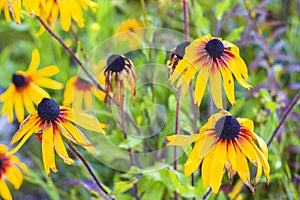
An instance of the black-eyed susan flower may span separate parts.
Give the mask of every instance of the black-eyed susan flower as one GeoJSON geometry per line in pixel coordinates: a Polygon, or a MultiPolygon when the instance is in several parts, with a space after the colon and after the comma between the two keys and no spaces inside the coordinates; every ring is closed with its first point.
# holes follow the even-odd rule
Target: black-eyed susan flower
{"type": "Polygon", "coordinates": [[[244,118],[236,118],[232,116],[226,111],[222,111],[219,113],[213,114],[208,120],[208,122],[200,129],[200,133],[191,136],[177,135],[168,136],[167,139],[170,142],[166,145],[184,146],[196,142],[184,166],[184,172],[186,176],[192,175],[202,162],[202,179],[205,187],[211,187],[214,194],[218,192],[222,182],[223,172],[225,167],[228,173],[229,178],[232,179],[237,172],[242,181],[254,192],[255,185],[257,184],[261,176],[263,168],[268,184],[270,169],[267,159],[268,159],[268,149],[265,143],[254,131],[254,126],[251,120],[244,118]],[[251,176],[247,159],[257,167],[257,171],[255,179],[254,185],[251,184],[250,179],[251,176]],[[254,143],[257,142],[258,146],[254,143]]]}
{"type": "Polygon", "coordinates": [[[6,155],[7,151],[7,147],[5,145],[1,144],[0,145],[0,195],[3,199],[8,200],[12,200],[12,196],[8,187],[6,183],[6,181],[10,182],[14,187],[14,189],[18,190],[21,186],[23,182],[23,175],[20,169],[22,169],[25,173],[27,170],[27,168],[25,164],[21,162],[20,161],[16,156],[12,155],[10,156],[6,155]]]}
{"type": "Polygon", "coordinates": [[[187,93],[187,86],[198,72],[195,88],[195,103],[200,104],[204,94],[208,79],[210,77],[210,89],[215,106],[221,109],[223,108],[221,84],[223,76],[223,83],[226,95],[230,103],[234,105],[235,103],[234,86],[233,73],[239,84],[245,88],[249,89],[252,87],[247,83],[248,75],[247,66],[239,54],[239,48],[235,45],[227,41],[210,35],[206,35],[191,42],[191,44],[186,47],[184,57],[178,64],[173,74],[170,79],[171,83],[175,82],[180,76],[177,86],[183,85],[183,94],[187,93]]]}
{"type": "Polygon", "coordinates": [[[122,41],[129,41],[130,47],[131,48],[137,48],[141,46],[141,42],[140,42],[143,37],[144,32],[142,28],[144,27],[142,23],[141,23],[135,19],[131,19],[124,21],[120,26],[117,31],[119,34],[118,39],[120,39],[122,41]]]}
{"type": "Polygon", "coordinates": [[[125,56],[116,54],[112,54],[107,60],[107,64],[104,72],[105,80],[105,100],[103,101],[107,102],[109,92],[113,92],[113,96],[114,100],[118,102],[120,98],[124,93],[124,86],[129,88],[127,89],[131,90],[131,92],[133,100],[135,99],[136,89],[136,76],[134,66],[132,62],[126,57],[125,56]]]}
{"type": "MultiPolygon", "coordinates": [[[[88,8],[92,9],[93,12],[95,12],[98,5],[97,3],[90,0],[59,0],[61,1],[53,0],[46,0],[45,2],[41,1],[40,4],[40,16],[43,21],[48,23],[52,26],[54,26],[55,21],[57,20],[59,15],[60,19],[61,25],[64,31],[69,31],[71,24],[71,22],[73,19],[80,28],[84,27],[84,20],[83,16],[82,9],[87,10],[88,10],[88,8]]],[[[25,5],[27,12],[31,12],[35,10],[36,6],[31,2],[29,2],[29,3],[25,5]]],[[[42,33],[44,29],[42,27],[39,34],[41,34],[42,33]]]]}
{"type": "Polygon", "coordinates": [[[75,162],[71,159],[68,154],[64,144],[63,139],[69,140],[76,144],[80,145],[87,149],[91,153],[95,155],[96,151],[92,145],[82,132],[73,124],[76,124],[86,129],[104,134],[106,133],[103,129],[107,125],[99,123],[97,119],[92,115],[86,112],[74,110],[70,107],[61,107],[53,100],[49,98],[43,98],[41,102],[38,105],[37,110],[28,117],[20,126],[19,130],[16,132],[11,141],[11,146],[20,140],[21,140],[15,148],[10,151],[7,155],[11,155],[18,151],[33,133],[41,134],[42,154],[45,172],[50,176],[50,169],[55,173],[58,171],[56,167],[54,149],[58,155],[63,159],[65,163],[69,165],[75,162]]]}
{"type": "Polygon", "coordinates": [[[13,19],[17,24],[19,24],[21,23],[21,17],[22,9],[21,0],[0,0],[0,12],[1,14],[2,10],[4,11],[4,15],[7,21],[7,22],[11,22],[11,15],[13,19]]]}
{"type": "Polygon", "coordinates": [[[0,102],[4,102],[4,105],[2,109],[2,115],[7,114],[10,124],[13,120],[13,114],[15,110],[15,112],[18,122],[24,121],[24,106],[29,113],[36,111],[32,102],[33,102],[37,105],[43,97],[49,97],[49,94],[44,90],[40,87],[42,87],[59,90],[63,88],[63,84],[46,77],[52,76],[58,73],[59,71],[58,67],[54,65],[48,66],[42,69],[36,70],[40,62],[40,58],[38,50],[34,49],[32,53],[32,58],[31,63],[27,71],[17,71],[12,77],[12,83],[4,93],[0,97],[0,102]]]}
{"type": "Polygon", "coordinates": [[[73,108],[80,109],[82,108],[83,101],[84,101],[86,109],[91,110],[93,107],[93,93],[98,99],[103,100],[105,95],[104,92],[98,90],[94,85],[89,82],[78,76],[74,76],[69,79],[69,80],[66,85],[66,88],[64,94],[64,100],[63,104],[66,105],[70,105],[73,101],[73,108]]]}
{"type": "Polygon", "coordinates": [[[176,68],[177,65],[180,60],[182,60],[185,54],[185,51],[186,47],[191,43],[188,41],[180,43],[173,51],[172,49],[169,60],[167,61],[167,65],[169,69],[169,77],[171,76],[176,68]]]}
{"type": "Polygon", "coordinates": [[[0,97],[0,102],[4,102],[2,110],[2,115],[7,114],[10,124],[13,120],[13,115],[14,111],[15,111],[18,122],[24,121],[24,106],[29,113],[35,110],[33,103],[38,104],[43,97],[49,97],[49,95],[46,91],[41,88],[42,87],[58,90],[63,88],[63,84],[46,77],[52,76],[58,73],[59,71],[58,67],[54,65],[51,65],[39,70],[36,70],[40,63],[40,56],[38,50],[34,49],[32,52],[32,57],[30,65],[26,72],[18,70],[12,77],[12,83],[4,93],[0,97]]]}

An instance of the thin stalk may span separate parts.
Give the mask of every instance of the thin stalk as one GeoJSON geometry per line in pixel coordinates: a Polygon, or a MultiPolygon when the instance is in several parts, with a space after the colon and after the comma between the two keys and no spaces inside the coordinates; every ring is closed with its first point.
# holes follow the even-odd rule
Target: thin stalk
{"type": "Polygon", "coordinates": [[[70,141],[66,140],[66,142],[68,145],[73,154],[80,159],[85,167],[96,183],[96,184],[99,188],[103,194],[102,196],[105,200],[109,200],[113,199],[109,197],[109,194],[105,189],[97,178],[93,171],[86,160],[85,159],[76,149],[70,141]]]}
{"type": "Polygon", "coordinates": [[[82,45],[83,44],[79,44],[79,38],[76,32],[76,31],[72,25],[71,25],[70,29],[73,35],[76,45],[76,49],[77,49],[78,45],[83,56],[85,61],[87,62],[88,60],[87,56],[82,45]]]}
{"type": "Polygon", "coordinates": [[[285,112],[282,117],[278,125],[273,133],[270,138],[268,142],[267,141],[267,146],[269,147],[275,137],[278,133],[280,129],[285,122],[288,116],[292,111],[297,103],[300,97],[300,92],[296,94],[289,104],[285,111],[285,112]]]}
{"type": "MultiPolygon", "coordinates": [[[[121,119],[121,128],[123,135],[124,140],[127,140],[128,138],[126,130],[125,121],[124,103],[124,83],[122,79],[120,82],[120,105],[121,119]]],[[[136,200],[138,200],[140,199],[138,195],[138,185],[136,182],[133,187],[133,189],[134,195],[136,200]]],[[[129,156],[130,166],[133,166],[134,161],[132,156],[132,152],[130,148],[128,150],[129,156]]]]}

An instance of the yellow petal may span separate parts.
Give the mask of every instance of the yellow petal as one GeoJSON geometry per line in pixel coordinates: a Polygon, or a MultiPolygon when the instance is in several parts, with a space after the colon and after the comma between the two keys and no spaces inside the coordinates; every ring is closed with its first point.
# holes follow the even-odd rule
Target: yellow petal
{"type": "Polygon", "coordinates": [[[182,77],[181,75],[182,89],[182,95],[185,95],[187,93],[189,86],[190,83],[193,79],[197,71],[197,69],[192,65],[190,66],[189,66],[186,72],[182,77]]]}
{"type": "Polygon", "coordinates": [[[85,105],[87,110],[92,110],[93,106],[93,99],[92,92],[90,91],[86,91],[84,95],[84,99],[85,105]]]}
{"type": "Polygon", "coordinates": [[[18,190],[22,184],[23,180],[23,176],[21,172],[15,165],[10,165],[12,166],[8,167],[5,173],[5,176],[7,180],[11,183],[12,183],[12,184],[16,190],[18,190]]]}
{"type": "Polygon", "coordinates": [[[233,171],[237,171],[237,162],[236,157],[237,157],[235,148],[232,141],[230,140],[227,145],[228,145],[228,152],[227,157],[230,163],[231,167],[231,168],[233,171]]]}
{"type": "Polygon", "coordinates": [[[210,184],[210,176],[211,166],[212,166],[211,164],[215,154],[215,149],[214,147],[211,151],[203,160],[201,171],[203,183],[204,187],[208,188],[210,184]]]}
{"type": "Polygon", "coordinates": [[[263,139],[256,134],[257,133],[252,132],[252,133],[255,137],[258,142],[260,149],[263,153],[266,158],[267,160],[268,158],[268,148],[266,144],[263,139]]]}
{"type": "Polygon", "coordinates": [[[201,68],[198,74],[197,81],[196,79],[195,94],[195,103],[198,103],[198,106],[200,106],[204,93],[206,86],[209,75],[209,72],[207,68],[201,68]]]}
{"type": "Polygon", "coordinates": [[[5,154],[7,151],[7,147],[4,145],[0,144],[0,154],[5,154]]]}
{"type": "Polygon", "coordinates": [[[66,86],[64,94],[64,98],[63,105],[70,105],[72,103],[73,99],[74,84],[77,78],[78,77],[74,76],[70,78],[67,83],[66,86]]]}
{"type": "Polygon", "coordinates": [[[166,138],[169,142],[165,145],[170,146],[185,146],[190,144],[198,140],[202,137],[203,137],[204,134],[195,134],[193,135],[176,135],[166,136],[166,138]]]}
{"type": "Polygon", "coordinates": [[[37,71],[33,74],[32,75],[34,81],[37,78],[46,76],[50,77],[48,76],[52,76],[58,73],[59,72],[59,68],[55,65],[52,65],[45,67],[37,71]]]}
{"type": "Polygon", "coordinates": [[[214,132],[212,133],[208,133],[206,137],[205,136],[203,140],[203,144],[200,148],[199,155],[200,158],[204,158],[214,147],[215,145],[218,141],[218,137],[214,132]]]}
{"type": "Polygon", "coordinates": [[[237,144],[242,151],[244,155],[245,155],[256,167],[259,161],[260,163],[260,161],[257,156],[256,152],[251,143],[247,138],[243,137],[243,135],[241,132],[236,140],[237,142],[237,144]]]}
{"type": "Polygon", "coordinates": [[[81,110],[82,106],[83,99],[84,93],[83,91],[79,90],[75,90],[73,94],[73,107],[76,109],[81,110]]]}
{"type": "Polygon", "coordinates": [[[233,105],[235,104],[235,100],[234,87],[234,82],[232,74],[230,70],[226,68],[221,67],[221,73],[222,73],[224,89],[227,97],[230,103],[233,105]]]}
{"type": "Polygon", "coordinates": [[[64,113],[66,118],[71,121],[86,129],[104,134],[106,134],[106,132],[101,128],[105,128],[108,126],[104,124],[98,122],[97,118],[91,114],[87,112],[71,109],[68,110],[63,112],[64,113]]]}
{"type": "Polygon", "coordinates": [[[62,124],[66,129],[79,143],[84,144],[88,144],[88,147],[87,145],[83,146],[85,148],[91,153],[94,155],[96,155],[96,152],[93,146],[92,145],[82,132],[72,124],[69,121],[65,120],[62,124]]]}
{"type": "Polygon", "coordinates": [[[36,83],[31,82],[29,86],[28,90],[32,90],[32,92],[30,94],[31,99],[33,100],[36,105],[38,105],[42,99],[42,98],[47,97],[45,98],[50,98],[49,94],[44,90],[35,84],[36,83]]]}
{"type": "Polygon", "coordinates": [[[39,53],[37,49],[34,49],[32,52],[32,56],[31,63],[27,71],[25,72],[28,74],[30,74],[36,71],[37,68],[40,63],[40,57],[39,53]]]}
{"type": "Polygon", "coordinates": [[[70,5],[67,4],[69,3],[65,1],[61,1],[58,5],[59,6],[60,14],[60,19],[62,27],[64,31],[69,31],[71,24],[71,20],[70,5]]]}
{"type": "Polygon", "coordinates": [[[226,142],[227,141],[221,140],[214,146],[215,150],[214,157],[212,161],[211,166],[213,166],[213,170],[210,170],[210,177],[209,181],[213,192],[215,194],[217,194],[221,185],[224,169],[225,162],[227,161],[227,151],[226,142]]]}
{"type": "Polygon", "coordinates": [[[237,118],[238,123],[239,122],[241,126],[248,127],[246,128],[252,131],[254,131],[254,125],[253,121],[246,118],[237,118]]]}
{"type": "Polygon", "coordinates": [[[180,75],[182,75],[183,71],[189,66],[189,62],[188,64],[187,60],[183,59],[179,61],[171,77],[170,78],[171,85],[172,84],[177,80],[180,75]]]}
{"type": "Polygon", "coordinates": [[[65,86],[61,83],[56,81],[49,78],[43,78],[45,77],[34,80],[34,82],[38,85],[42,87],[58,90],[63,88],[65,86]]]}
{"type": "Polygon", "coordinates": [[[0,189],[1,187],[0,191],[0,195],[3,199],[8,200],[12,200],[12,197],[10,192],[8,188],[6,183],[5,182],[3,178],[0,178],[0,189]]]}
{"type": "Polygon", "coordinates": [[[234,75],[237,80],[242,87],[243,85],[243,87],[248,89],[249,90],[252,86],[246,82],[243,78],[241,74],[241,72],[238,65],[234,60],[230,59],[230,61],[228,63],[228,67],[234,75]]]}
{"type": "Polygon", "coordinates": [[[15,94],[16,90],[15,86],[12,84],[7,88],[7,90],[0,95],[0,101],[2,102],[10,98],[11,98],[11,96],[15,94]]]}
{"type": "Polygon", "coordinates": [[[18,122],[22,122],[24,119],[24,109],[23,104],[22,93],[16,93],[15,98],[14,107],[15,105],[15,111],[18,122]]]}
{"type": "Polygon", "coordinates": [[[23,99],[24,105],[26,109],[30,114],[36,111],[35,110],[35,109],[29,94],[28,93],[29,91],[28,90],[24,90],[23,97],[23,99]]]}
{"type": "Polygon", "coordinates": [[[54,144],[53,139],[53,127],[51,122],[47,123],[45,123],[43,129],[42,149],[42,154],[44,166],[45,171],[48,176],[50,176],[50,169],[52,169],[52,171],[56,173],[57,171],[55,164],[54,144]]]}
{"type": "Polygon", "coordinates": [[[57,153],[64,161],[64,163],[68,164],[69,165],[74,164],[75,162],[74,160],[70,158],[68,154],[64,144],[61,136],[58,130],[55,127],[54,132],[54,139],[55,149],[57,153]]]}
{"type": "Polygon", "coordinates": [[[10,155],[10,159],[18,165],[23,171],[24,172],[26,173],[27,171],[27,167],[24,163],[20,162],[20,161],[17,157],[12,155],[11,157],[10,155]]]}
{"type": "Polygon", "coordinates": [[[213,71],[210,71],[210,87],[213,100],[217,108],[222,109],[223,109],[222,91],[221,88],[221,77],[220,73],[218,69],[217,69],[213,71]]]}
{"type": "Polygon", "coordinates": [[[187,161],[185,162],[184,167],[184,172],[185,176],[189,176],[190,175],[197,170],[202,160],[199,156],[199,148],[202,144],[199,142],[197,142],[191,152],[189,156],[187,161]]]}
{"type": "Polygon", "coordinates": [[[105,96],[105,93],[101,91],[99,91],[99,90],[95,88],[94,90],[94,94],[99,100],[103,101],[105,96]]]}

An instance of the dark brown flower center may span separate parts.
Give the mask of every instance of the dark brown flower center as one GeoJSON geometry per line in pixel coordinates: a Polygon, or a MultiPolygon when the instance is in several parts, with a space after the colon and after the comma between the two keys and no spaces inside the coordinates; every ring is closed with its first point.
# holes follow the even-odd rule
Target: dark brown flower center
{"type": "Polygon", "coordinates": [[[186,47],[191,43],[188,41],[184,42],[183,42],[179,44],[176,48],[175,53],[179,59],[182,59],[183,58],[185,54],[185,51],[186,47]]]}
{"type": "Polygon", "coordinates": [[[124,58],[120,55],[116,54],[112,54],[107,60],[107,66],[106,71],[118,72],[122,71],[125,67],[125,62],[124,58]]]}
{"type": "Polygon", "coordinates": [[[26,78],[24,76],[16,74],[13,74],[12,79],[13,84],[18,88],[19,88],[23,87],[26,83],[26,78]]]}
{"type": "Polygon", "coordinates": [[[226,140],[230,140],[234,138],[239,134],[240,130],[240,125],[239,123],[234,117],[230,116],[225,116],[221,118],[220,118],[217,122],[215,126],[215,130],[219,137],[226,140]]]}
{"type": "Polygon", "coordinates": [[[39,117],[43,120],[52,120],[56,119],[59,115],[60,111],[59,105],[53,100],[49,98],[43,98],[41,102],[39,103],[37,108],[39,117]]]}
{"type": "Polygon", "coordinates": [[[2,154],[0,154],[0,179],[2,175],[2,174],[6,172],[8,166],[9,167],[10,165],[10,161],[9,157],[5,156],[2,154]]]}
{"type": "Polygon", "coordinates": [[[224,46],[222,42],[220,40],[216,39],[213,39],[209,41],[206,45],[205,49],[207,53],[208,53],[210,57],[214,58],[218,58],[223,54],[224,50],[224,46]]]}

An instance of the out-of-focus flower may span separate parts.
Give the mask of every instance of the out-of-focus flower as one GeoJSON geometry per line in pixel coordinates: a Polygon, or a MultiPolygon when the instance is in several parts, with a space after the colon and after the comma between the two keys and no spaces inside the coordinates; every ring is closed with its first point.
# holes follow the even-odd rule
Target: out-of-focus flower
{"type": "Polygon", "coordinates": [[[91,153],[95,155],[96,153],[95,149],[85,136],[74,124],[81,126],[86,129],[104,134],[106,132],[102,129],[108,126],[101,124],[94,116],[86,112],[73,109],[70,107],[61,107],[53,100],[49,98],[43,98],[41,102],[38,105],[37,110],[28,117],[20,126],[19,130],[16,132],[11,141],[11,146],[20,140],[21,140],[16,147],[6,154],[11,155],[18,151],[33,133],[39,134],[39,138],[41,139],[42,147],[42,154],[45,172],[50,176],[50,168],[54,173],[58,172],[56,167],[54,149],[58,155],[63,159],[65,163],[69,165],[75,162],[69,157],[63,141],[62,135],[66,139],[71,141],[76,144],[84,147],[91,153]]]}
{"type": "Polygon", "coordinates": [[[191,42],[185,49],[185,53],[183,59],[178,63],[176,68],[170,79],[171,83],[175,82],[180,76],[180,78],[176,87],[183,86],[183,95],[187,92],[188,85],[194,77],[197,72],[198,72],[195,89],[195,103],[200,104],[204,94],[208,79],[210,77],[210,87],[213,100],[216,107],[222,109],[223,105],[221,85],[223,76],[223,83],[226,95],[230,103],[234,105],[235,104],[234,85],[233,74],[241,86],[250,89],[251,85],[247,84],[248,74],[247,66],[239,54],[239,48],[235,45],[229,42],[216,37],[212,37],[211,35],[207,35],[191,42]]]}
{"type": "Polygon", "coordinates": [[[184,172],[187,177],[197,170],[201,162],[202,177],[203,183],[205,187],[211,187],[214,194],[218,192],[222,182],[223,172],[225,167],[228,173],[229,178],[232,179],[237,172],[242,180],[250,189],[253,193],[256,184],[257,184],[261,176],[263,168],[268,184],[270,169],[267,159],[268,159],[268,149],[265,143],[254,131],[254,126],[251,120],[244,118],[238,118],[236,119],[226,111],[222,111],[219,113],[213,114],[208,120],[208,122],[200,129],[200,133],[189,136],[181,135],[176,135],[168,136],[167,139],[170,142],[166,145],[184,146],[196,142],[184,166],[184,172]],[[247,159],[257,167],[257,171],[254,186],[251,184],[250,179],[251,176],[247,160],[247,159]],[[259,147],[258,148],[255,142],[257,141],[259,147]]]}
{"type": "Polygon", "coordinates": [[[132,62],[126,57],[122,55],[114,54],[107,59],[107,64],[106,68],[104,72],[105,80],[105,100],[103,101],[107,102],[109,92],[113,92],[113,97],[115,101],[119,102],[120,98],[124,93],[124,86],[127,86],[129,90],[131,90],[133,100],[135,99],[136,91],[136,76],[134,66],[132,62]]]}
{"type": "Polygon", "coordinates": [[[69,79],[69,80],[66,85],[66,88],[64,94],[64,100],[63,104],[66,105],[70,105],[73,101],[73,107],[76,109],[81,109],[82,107],[83,101],[84,101],[86,109],[91,110],[93,107],[93,93],[98,99],[102,100],[104,99],[105,93],[101,91],[98,90],[94,85],[78,76],[74,76],[69,79]]]}
{"type": "Polygon", "coordinates": [[[1,14],[2,10],[4,11],[4,15],[8,23],[9,22],[11,21],[11,15],[13,19],[17,24],[20,24],[21,22],[21,17],[22,9],[21,0],[0,0],[0,12],[1,14]]]}
{"type": "Polygon", "coordinates": [[[35,112],[35,109],[33,103],[38,104],[43,97],[49,97],[49,94],[44,90],[40,87],[42,87],[59,90],[63,88],[63,84],[46,77],[52,76],[58,73],[59,71],[58,67],[54,65],[48,66],[42,69],[38,70],[36,69],[40,63],[40,58],[38,50],[34,49],[32,53],[32,58],[31,63],[27,71],[17,71],[12,77],[12,83],[4,93],[0,97],[0,102],[4,102],[4,105],[2,109],[2,115],[8,114],[8,121],[11,123],[13,120],[13,114],[15,110],[15,112],[18,122],[24,121],[24,106],[29,113],[35,112]]]}
{"type": "Polygon", "coordinates": [[[120,39],[122,41],[129,41],[130,47],[130,48],[134,49],[139,47],[141,46],[141,42],[140,41],[142,40],[144,32],[142,28],[144,27],[142,23],[141,23],[135,19],[130,19],[128,20],[123,22],[120,26],[118,30],[119,36],[118,34],[118,39],[120,39]]]}
{"type": "MultiPolygon", "coordinates": [[[[90,7],[94,13],[99,4],[90,0],[62,0],[58,1],[56,0],[52,0],[40,1],[38,7],[38,4],[32,2],[32,0],[28,0],[25,2],[24,0],[24,5],[28,13],[31,14],[39,15],[43,21],[49,23],[53,27],[59,16],[61,24],[63,31],[69,31],[71,24],[71,22],[73,19],[80,28],[84,27],[84,20],[83,16],[82,9],[86,10],[90,7]]],[[[38,35],[45,31],[42,27],[38,35]]]]}
{"type": "Polygon", "coordinates": [[[12,200],[12,196],[7,185],[5,181],[7,180],[9,182],[14,186],[14,189],[18,190],[21,186],[23,182],[23,175],[19,168],[17,167],[20,167],[25,173],[27,170],[27,168],[25,164],[21,162],[20,161],[16,156],[12,155],[8,156],[7,154],[6,156],[7,151],[7,147],[4,145],[0,144],[0,195],[3,199],[8,200],[12,200]]]}

